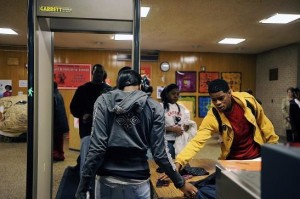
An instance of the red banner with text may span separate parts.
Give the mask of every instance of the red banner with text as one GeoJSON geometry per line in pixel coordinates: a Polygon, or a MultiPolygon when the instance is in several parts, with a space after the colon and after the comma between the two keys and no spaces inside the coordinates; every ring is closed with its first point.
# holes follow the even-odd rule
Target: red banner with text
{"type": "Polygon", "coordinates": [[[54,81],[56,81],[59,89],[77,89],[77,87],[87,82],[91,81],[91,64],[54,64],[54,81]]]}

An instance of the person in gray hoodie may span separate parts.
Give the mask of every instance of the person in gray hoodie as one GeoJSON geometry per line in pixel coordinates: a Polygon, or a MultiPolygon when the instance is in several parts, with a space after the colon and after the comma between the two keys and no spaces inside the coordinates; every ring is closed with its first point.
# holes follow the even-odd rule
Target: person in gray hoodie
{"type": "Polygon", "coordinates": [[[187,196],[194,197],[197,192],[197,188],[185,181],[183,177],[178,173],[172,159],[169,154],[164,136],[165,132],[165,126],[164,111],[160,104],[147,95],[146,93],[140,90],[141,78],[140,74],[133,70],[126,70],[119,75],[117,83],[117,89],[101,95],[97,100],[94,106],[93,123],[93,127],[89,151],[82,172],[82,176],[76,194],[76,198],[84,199],[91,183],[96,173],[96,179],[95,198],[108,199],[150,199],[150,183],[149,179],[150,175],[149,166],[147,160],[147,149],[150,148],[155,161],[165,172],[173,182],[175,186],[181,190],[187,196]]]}

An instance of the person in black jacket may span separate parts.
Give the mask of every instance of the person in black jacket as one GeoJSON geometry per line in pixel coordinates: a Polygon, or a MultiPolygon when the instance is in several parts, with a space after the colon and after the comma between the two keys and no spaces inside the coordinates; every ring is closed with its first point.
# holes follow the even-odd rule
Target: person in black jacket
{"type": "Polygon", "coordinates": [[[65,159],[64,154],[63,145],[64,141],[63,138],[64,133],[70,132],[69,131],[69,127],[63,98],[57,87],[57,83],[55,81],[54,83],[54,95],[53,93],[54,99],[54,112],[53,133],[53,160],[56,161],[62,161],[65,159]]]}
{"type": "Polygon", "coordinates": [[[290,115],[289,115],[292,132],[293,137],[292,142],[300,142],[300,89],[298,88],[296,88],[293,90],[295,97],[290,103],[290,115]]]}
{"type": "Polygon", "coordinates": [[[78,87],[74,95],[70,104],[70,110],[73,116],[79,119],[79,133],[81,141],[80,154],[79,158],[80,162],[77,160],[77,168],[79,167],[81,171],[84,163],[90,141],[90,137],[92,128],[93,108],[95,102],[100,95],[112,89],[112,87],[107,84],[103,81],[105,76],[105,72],[104,67],[100,64],[94,64],[92,71],[92,81],[86,83],[78,87]]]}
{"type": "Polygon", "coordinates": [[[97,175],[95,194],[95,198],[108,199],[150,199],[150,184],[149,179],[150,175],[149,166],[147,160],[147,149],[150,148],[156,163],[161,167],[174,183],[174,185],[188,196],[195,196],[197,189],[192,184],[185,182],[184,178],[178,173],[171,157],[167,149],[167,145],[164,136],[165,132],[164,117],[164,112],[162,106],[144,92],[140,90],[141,78],[140,74],[133,70],[126,70],[119,75],[116,89],[100,96],[95,103],[94,110],[93,129],[90,146],[85,164],[82,171],[82,176],[77,190],[76,197],[81,199],[86,198],[87,192],[96,173],[97,175]]]}

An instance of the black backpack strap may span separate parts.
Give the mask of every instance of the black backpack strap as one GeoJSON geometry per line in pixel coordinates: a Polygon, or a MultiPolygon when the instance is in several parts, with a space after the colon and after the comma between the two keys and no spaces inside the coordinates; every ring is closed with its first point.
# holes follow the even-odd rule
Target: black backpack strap
{"type": "Polygon", "coordinates": [[[252,113],[255,117],[256,119],[256,112],[254,107],[247,99],[246,101],[247,107],[250,108],[252,113]]]}
{"type": "Polygon", "coordinates": [[[219,133],[222,134],[223,133],[222,126],[222,122],[219,114],[216,108],[214,107],[212,107],[212,109],[213,113],[217,120],[219,128],[219,133]]]}

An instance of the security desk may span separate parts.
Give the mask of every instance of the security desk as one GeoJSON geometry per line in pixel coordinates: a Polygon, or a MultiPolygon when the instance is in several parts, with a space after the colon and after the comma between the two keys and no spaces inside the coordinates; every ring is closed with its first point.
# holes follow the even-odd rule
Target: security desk
{"type": "Polygon", "coordinates": [[[247,160],[219,160],[216,166],[216,190],[217,198],[220,199],[260,199],[261,191],[260,192],[261,161],[247,160]]]}
{"type": "MultiPolygon", "coordinates": [[[[152,187],[152,192],[153,198],[162,199],[183,199],[184,197],[182,192],[178,189],[176,189],[173,183],[170,183],[169,186],[165,187],[161,187],[157,188],[156,183],[158,179],[161,174],[155,171],[158,167],[155,162],[154,160],[148,160],[149,164],[151,176],[150,179],[152,187]]],[[[208,174],[211,174],[215,172],[216,161],[209,159],[194,159],[189,162],[189,164],[193,167],[200,167],[204,169],[210,173],[208,174]]],[[[197,181],[205,178],[209,176],[210,175],[206,175],[204,176],[196,176],[186,181],[197,181]]]]}

